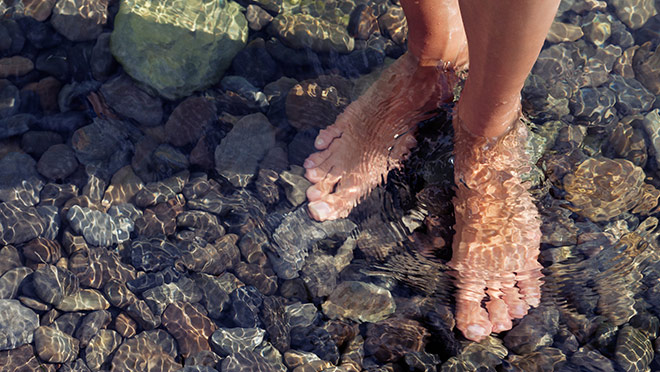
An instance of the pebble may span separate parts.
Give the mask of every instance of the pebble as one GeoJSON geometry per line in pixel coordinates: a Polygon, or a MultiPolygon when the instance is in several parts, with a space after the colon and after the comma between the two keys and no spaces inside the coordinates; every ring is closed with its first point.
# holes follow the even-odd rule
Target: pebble
{"type": "Polygon", "coordinates": [[[210,340],[213,350],[222,357],[226,357],[232,354],[239,353],[243,351],[252,351],[263,342],[265,334],[265,330],[258,328],[218,328],[212,335],[210,340]]]}
{"type": "Polygon", "coordinates": [[[222,372],[239,372],[247,370],[258,372],[283,372],[287,370],[285,366],[281,362],[277,363],[274,363],[270,361],[262,355],[256,352],[245,351],[236,353],[229,356],[222,361],[221,368],[222,372]]]}
{"type": "Polygon", "coordinates": [[[55,144],[47,149],[40,158],[37,167],[38,172],[45,177],[51,180],[63,180],[74,172],[77,168],[79,164],[72,149],[68,145],[62,144],[55,144]]]}
{"type": "Polygon", "coordinates": [[[111,51],[127,73],[137,80],[150,86],[165,98],[172,100],[191,95],[194,91],[204,89],[216,83],[230,65],[232,59],[246,44],[248,33],[248,24],[238,4],[233,2],[224,2],[218,5],[210,1],[205,1],[194,7],[186,7],[185,4],[168,1],[154,3],[147,1],[137,1],[129,6],[121,7],[115,18],[115,27],[111,37],[111,51]],[[152,58],[160,60],[158,68],[153,68],[152,58]],[[140,33],[132,32],[137,28],[142,29],[140,33]]]}
{"type": "Polygon", "coordinates": [[[208,99],[203,97],[194,96],[186,99],[177,106],[169,117],[165,125],[165,129],[168,141],[175,146],[184,146],[196,142],[217,117],[214,103],[208,99]]]}
{"type": "Polygon", "coordinates": [[[115,78],[106,82],[101,86],[100,91],[106,103],[118,114],[135,120],[139,123],[146,126],[156,126],[160,124],[163,116],[163,105],[161,99],[153,96],[136,86],[133,80],[126,74],[122,74],[115,78]]]}
{"type": "Polygon", "coordinates": [[[105,329],[101,329],[91,339],[85,350],[85,362],[88,367],[93,370],[100,370],[103,364],[109,361],[109,357],[112,353],[122,342],[122,337],[116,331],[105,329]]]}
{"type": "Polygon", "coordinates": [[[355,44],[355,40],[349,36],[345,29],[346,28],[306,14],[279,14],[272,20],[267,29],[270,34],[277,37],[290,47],[297,49],[309,48],[316,52],[327,52],[334,51],[340,53],[347,53],[353,50],[355,44]]]}
{"type": "Polygon", "coordinates": [[[0,351],[14,349],[18,347],[32,342],[34,332],[39,326],[39,320],[37,314],[31,310],[21,305],[19,301],[10,299],[0,299],[0,333],[4,335],[0,340],[0,351]]]}
{"type": "Polygon", "coordinates": [[[18,135],[22,134],[29,131],[29,126],[37,120],[33,115],[27,114],[18,114],[4,119],[0,119],[0,139],[7,138],[18,135]]]}
{"type": "Polygon", "coordinates": [[[173,357],[167,353],[159,346],[147,337],[138,337],[142,334],[125,340],[117,349],[111,361],[111,371],[116,372],[133,372],[137,370],[141,370],[145,366],[152,366],[147,370],[150,372],[160,372],[175,371],[181,368],[181,365],[175,361],[173,357]]]}
{"type": "Polygon", "coordinates": [[[97,335],[100,331],[105,329],[110,323],[112,319],[112,314],[106,310],[97,310],[89,313],[84,316],[74,334],[75,338],[80,341],[80,348],[86,348],[89,344],[91,339],[97,335]]]}
{"type": "Polygon", "coordinates": [[[554,20],[546,37],[547,42],[556,43],[571,41],[575,41],[581,38],[584,34],[581,27],[573,24],[558,21],[554,20]]]}
{"type": "Polygon", "coordinates": [[[311,326],[307,327],[298,327],[291,330],[291,348],[294,349],[304,351],[311,352],[317,355],[320,359],[331,362],[336,365],[339,361],[340,356],[337,346],[329,332],[323,328],[319,328],[315,326],[311,326]]]}
{"type": "Polygon", "coordinates": [[[60,243],[57,241],[41,237],[39,237],[30,241],[24,245],[22,251],[25,258],[33,262],[42,263],[55,264],[62,256],[62,251],[60,243]]]}
{"type": "Polygon", "coordinates": [[[407,354],[423,351],[429,341],[430,335],[429,331],[418,322],[416,320],[393,317],[376,323],[369,324],[367,330],[367,335],[364,346],[366,356],[372,355],[380,361],[384,363],[398,360],[407,354]]]}
{"type": "Polygon", "coordinates": [[[316,253],[308,257],[301,271],[301,277],[309,292],[314,297],[325,297],[331,294],[337,284],[338,271],[335,265],[334,257],[326,254],[316,253]]]}
{"type": "Polygon", "coordinates": [[[657,14],[656,6],[653,0],[612,0],[611,5],[615,8],[618,18],[630,28],[634,30],[641,27],[652,17],[657,14]]]}
{"type": "Polygon", "coordinates": [[[65,297],[75,294],[79,289],[79,280],[73,273],[68,270],[52,265],[44,265],[38,269],[33,273],[32,278],[35,288],[36,293],[40,299],[47,303],[57,306],[62,302],[65,297]]]}
{"type": "MultiPolygon", "coordinates": [[[[655,95],[660,95],[660,83],[658,82],[660,75],[660,46],[656,47],[654,52],[650,54],[650,46],[647,42],[640,50],[644,50],[649,47],[648,53],[639,53],[642,57],[636,54],[633,58],[633,65],[634,75],[640,83],[655,95]]],[[[634,50],[639,47],[630,47],[634,50]]],[[[623,76],[626,77],[633,77],[631,76],[623,76]]]]}
{"type": "Polygon", "coordinates": [[[29,59],[25,57],[19,56],[12,56],[14,57],[0,58],[0,78],[12,77],[25,75],[34,69],[34,63],[29,59]]]}
{"type": "Polygon", "coordinates": [[[34,337],[35,349],[40,359],[49,363],[65,363],[73,359],[78,355],[79,349],[79,344],[78,340],[54,328],[45,326],[41,326],[34,331],[34,337]]]}
{"type": "Polygon", "coordinates": [[[290,324],[284,304],[285,304],[285,298],[274,296],[264,297],[260,314],[260,318],[269,336],[269,340],[273,347],[282,353],[290,349],[290,324]]]}
{"type": "Polygon", "coordinates": [[[408,29],[407,20],[402,8],[398,6],[390,6],[387,11],[378,18],[378,22],[380,31],[383,35],[389,36],[391,40],[400,45],[406,44],[407,39],[408,29]]]}
{"type": "Polygon", "coordinates": [[[110,280],[115,279],[124,282],[128,282],[136,278],[136,272],[134,268],[122,262],[117,252],[102,248],[84,248],[70,255],[69,262],[69,269],[79,278],[81,287],[101,288],[110,280]]]}
{"type": "Polygon", "coordinates": [[[619,332],[617,339],[615,353],[615,359],[619,365],[625,371],[647,371],[653,359],[654,351],[651,342],[644,333],[630,326],[624,326],[619,332]]]}
{"type": "Polygon", "coordinates": [[[217,172],[227,179],[237,187],[245,187],[256,176],[258,164],[266,154],[269,149],[275,145],[275,129],[263,114],[257,113],[245,116],[236,123],[234,127],[217,147],[215,151],[215,165],[217,172]]]}
{"type": "MultiPolygon", "coordinates": [[[[201,273],[196,273],[191,276],[203,294],[202,300],[200,302],[206,309],[210,318],[215,319],[220,319],[222,315],[223,310],[228,307],[229,301],[229,293],[235,288],[225,286],[223,281],[218,277],[201,273]]],[[[232,274],[226,273],[222,275],[230,275],[232,274]]]]}
{"type": "Polygon", "coordinates": [[[194,305],[184,302],[175,302],[166,307],[162,317],[162,324],[167,330],[176,340],[181,354],[185,358],[194,353],[204,350],[211,350],[208,340],[218,327],[202,312],[199,311],[194,305]]]}
{"type": "Polygon", "coordinates": [[[5,299],[12,299],[16,297],[23,282],[29,275],[33,273],[33,270],[24,266],[20,266],[15,268],[11,269],[4,273],[0,279],[0,298],[5,299]]]}
{"type": "Polygon", "coordinates": [[[273,20],[273,16],[272,16],[266,11],[260,7],[253,4],[249,4],[246,10],[246,18],[248,22],[249,28],[257,32],[266,26],[273,20]]]}
{"type": "Polygon", "coordinates": [[[231,268],[238,263],[240,256],[240,252],[236,244],[238,237],[233,234],[226,234],[213,243],[209,243],[195,240],[182,242],[180,246],[182,253],[181,262],[183,266],[192,271],[214,275],[220,275],[226,270],[231,268]]]}
{"type": "MultiPolygon", "coordinates": [[[[36,163],[32,157],[26,154],[15,152],[11,152],[0,159],[0,200],[7,202],[20,202],[15,205],[21,205],[32,206],[39,202],[39,193],[44,184],[37,170],[36,163]],[[22,182],[15,182],[19,180],[22,182]]],[[[3,213],[8,219],[10,211],[3,213]]],[[[16,211],[19,213],[28,213],[26,209],[25,211],[16,211]]]]}
{"type": "Polygon", "coordinates": [[[88,208],[75,205],[69,209],[66,216],[67,220],[74,231],[79,234],[83,235],[86,241],[91,245],[105,247],[124,242],[129,239],[131,231],[123,230],[121,227],[126,225],[121,223],[121,219],[116,220],[106,213],[88,208]]]}
{"type": "Polygon", "coordinates": [[[6,203],[0,203],[0,244],[5,245],[23,243],[31,240],[41,235],[44,231],[46,227],[46,223],[34,207],[25,207],[21,202],[8,202],[6,203]]]}
{"type": "Polygon", "coordinates": [[[45,365],[40,361],[36,355],[32,345],[24,345],[13,349],[4,351],[0,351],[0,365],[2,365],[5,371],[10,372],[36,371],[44,368],[43,370],[48,372],[55,371],[54,365],[45,365]]]}
{"type": "Polygon", "coordinates": [[[74,294],[64,297],[62,301],[55,306],[58,310],[68,312],[83,311],[104,310],[111,306],[99,291],[92,289],[83,289],[74,294]]]}
{"type": "Polygon", "coordinates": [[[263,297],[253,286],[242,286],[237,288],[229,294],[229,300],[230,310],[229,312],[230,318],[235,325],[241,328],[254,328],[262,326],[259,317],[259,309],[263,302],[263,297]]]}
{"type": "Polygon", "coordinates": [[[655,100],[655,96],[651,93],[638,81],[634,79],[626,79],[620,76],[612,75],[608,86],[615,94],[617,99],[615,107],[620,115],[632,115],[645,112],[650,110],[655,100]]]}
{"type": "MultiPolygon", "coordinates": [[[[243,50],[238,53],[232,62],[232,69],[235,74],[246,79],[249,83],[258,88],[262,88],[269,83],[278,79],[281,75],[280,67],[271,56],[266,49],[266,44],[263,38],[254,38],[243,50]]],[[[248,6],[248,14],[250,7],[248,6]]]]}
{"type": "Polygon", "coordinates": [[[108,3],[96,0],[58,0],[52,12],[51,23],[57,31],[71,41],[79,41],[94,40],[102,33],[103,26],[107,21],[108,3]]]}
{"type": "Polygon", "coordinates": [[[184,277],[179,280],[179,281],[171,283],[167,283],[147,290],[143,292],[142,297],[155,315],[160,317],[170,304],[177,302],[196,303],[202,299],[202,293],[196,286],[195,282],[191,279],[184,277]]]}
{"type": "Polygon", "coordinates": [[[18,251],[14,246],[10,245],[4,245],[0,250],[0,276],[12,269],[22,266],[21,258],[18,251]]]}
{"type": "Polygon", "coordinates": [[[545,306],[541,306],[530,310],[529,314],[522,319],[517,325],[510,330],[504,338],[504,343],[508,349],[520,355],[530,354],[544,347],[552,346],[554,336],[557,331],[559,323],[559,313],[557,309],[545,306]]]}
{"type": "Polygon", "coordinates": [[[345,281],[338,285],[323,304],[322,306],[324,314],[332,319],[343,318],[350,319],[359,322],[377,322],[386,318],[394,312],[396,305],[389,291],[373,284],[354,281],[345,281]]]}

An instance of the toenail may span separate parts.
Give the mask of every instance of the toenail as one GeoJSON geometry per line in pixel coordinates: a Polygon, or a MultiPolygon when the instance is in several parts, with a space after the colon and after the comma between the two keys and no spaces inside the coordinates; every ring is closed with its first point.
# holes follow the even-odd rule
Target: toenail
{"type": "Polygon", "coordinates": [[[309,209],[315,212],[315,213],[319,218],[323,218],[330,214],[330,208],[328,204],[325,202],[319,202],[317,203],[310,203],[309,205],[309,209]]]}
{"type": "Polygon", "coordinates": [[[315,142],[316,147],[317,146],[321,146],[325,143],[323,139],[321,138],[317,138],[315,142]]]}
{"type": "Polygon", "coordinates": [[[310,168],[314,167],[315,165],[313,161],[309,159],[306,159],[303,164],[303,167],[307,169],[310,168]]]}

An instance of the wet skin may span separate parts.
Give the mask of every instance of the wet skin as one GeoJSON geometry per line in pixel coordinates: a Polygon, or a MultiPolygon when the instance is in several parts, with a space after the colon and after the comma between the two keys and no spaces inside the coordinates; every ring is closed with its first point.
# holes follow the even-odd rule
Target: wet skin
{"type": "Polygon", "coordinates": [[[456,196],[454,200],[456,219],[452,261],[448,264],[456,270],[456,326],[469,340],[480,341],[492,333],[511,329],[513,319],[520,318],[540,302],[541,266],[537,261],[541,233],[538,212],[520,177],[529,162],[522,148],[528,132],[520,119],[520,90],[538,55],[560,1],[532,2],[517,0],[460,1],[454,0],[401,0],[409,23],[409,51],[385,71],[374,85],[339,116],[334,124],[321,131],[314,144],[318,150],[305,161],[306,176],[313,184],[307,191],[310,215],[318,221],[346,217],[361,198],[385,179],[388,171],[399,167],[415,143],[414,134],[417,123],[426,117],[426,113],[453,98],[452,91],[457,82],[455,71],[470,67],[469,74],[454,114],[454,143],[456,196]],[[486,298],[485,309],[480,303],[486,298]]]}

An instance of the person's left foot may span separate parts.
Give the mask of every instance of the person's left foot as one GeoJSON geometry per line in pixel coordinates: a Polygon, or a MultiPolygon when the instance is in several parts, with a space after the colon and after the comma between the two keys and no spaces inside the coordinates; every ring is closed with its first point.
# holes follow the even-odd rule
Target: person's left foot
{"type": "Polygon", "coordinates": [[[541,266],[537,260],[541,235],[538,211],[520,176],[529,169],[528,158],[524,152],[524,143],[527,136],[527,128],[521,120],[516,120],[511,128],[499,138],[476,136],[466,130],[456,114],[454,120],[454,154],[455,180],[457,187],[454,203],[456,220],[452,258],[448,265],[456,270],[456,326],[469,340],[480,341],[492,332],[502,332],[512,328],[512,319],[522,318],[530,308],[540,304],[541,266]],[[487,297],[485,308],[480,304],[487,297]]]}

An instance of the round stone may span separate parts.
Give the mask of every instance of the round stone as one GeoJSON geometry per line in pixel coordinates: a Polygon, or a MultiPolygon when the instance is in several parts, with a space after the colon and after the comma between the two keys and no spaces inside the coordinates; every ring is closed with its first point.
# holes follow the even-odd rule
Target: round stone
{"type": "Polygon", "coordinates": [[[79,348],[79,344],[78,340],[52,327],[43,326],[35,329],[34,336],[35,348],[40,359],[50,363],[65,363],[75,358],[78,354],[79,348]]]}
{"type": "Polygon", "coordinates": [[[78,162],[72,149],[68,145],[62,144],[55,144],[46,150],[37,164],[37,169],[40,174],[52,180],[60,180],[65,178],[72,174],[78,167],[78,162]]]}
{"type": "Polygon", "coordinates": [[[0,334],[4,335],[0,339],[0,350],[7,350],[14,349],[22,345],[32,342],[34,332],[39,326],[39,320],[37,314],[28,308],[21,305],[18,300],[10,300],[0,299],[0,334]]]}
{"type": "Polygon", "coordinates": [[[322,305],[323,311],[329,318],[334,319],[341,318],[353,320],[359,322],[369,322],[374,323],[386,318],[395,311],[396,306],[393,298],[389,291],[373,284],[354,281],[346,281],[339,284],[322,305]]]}

